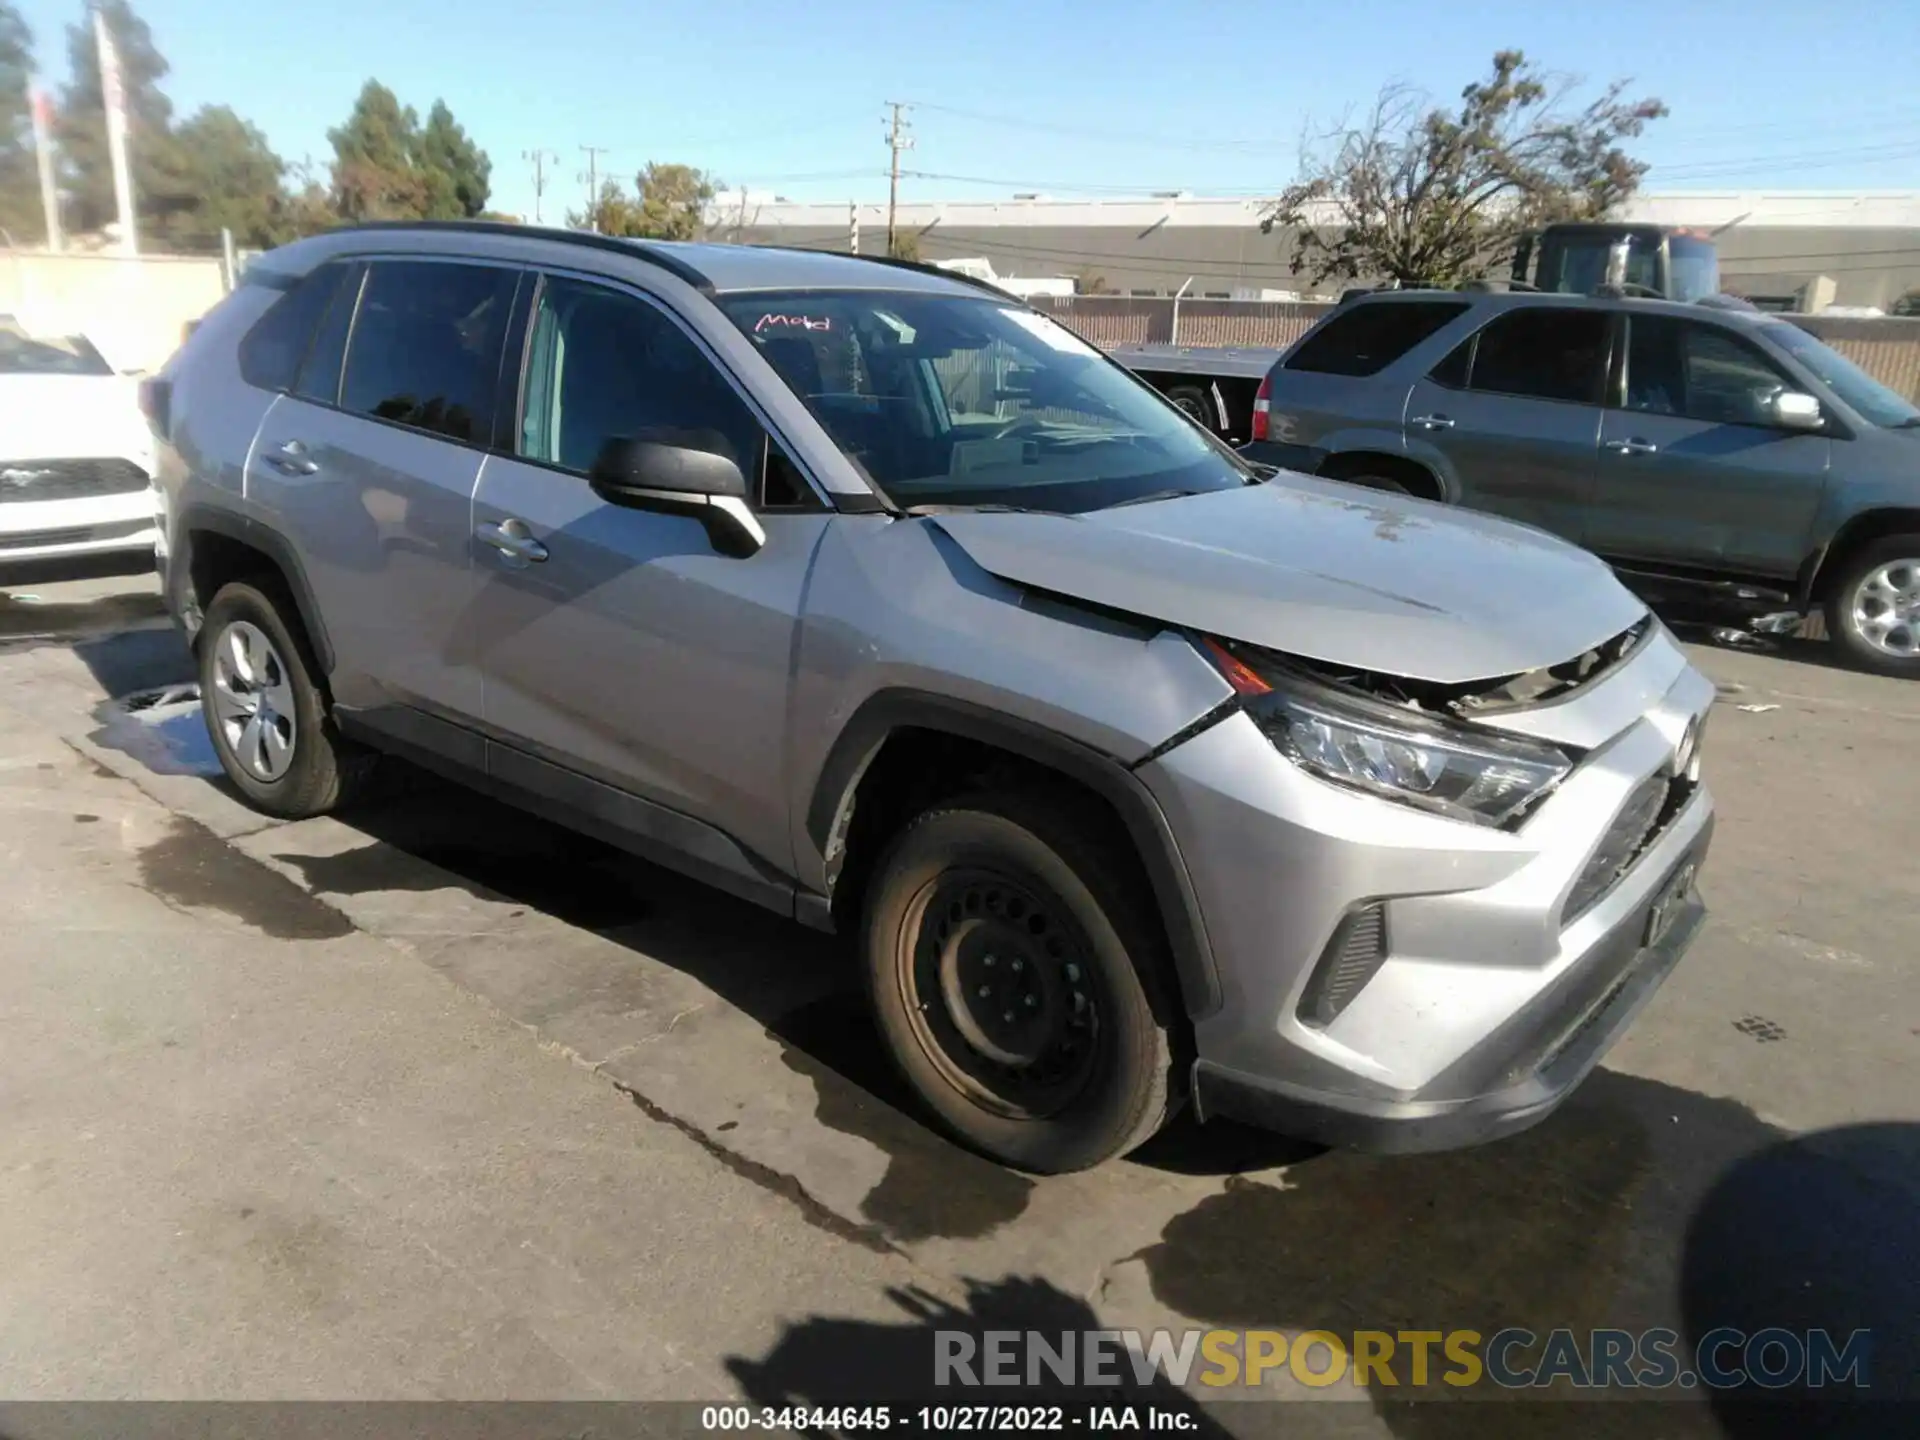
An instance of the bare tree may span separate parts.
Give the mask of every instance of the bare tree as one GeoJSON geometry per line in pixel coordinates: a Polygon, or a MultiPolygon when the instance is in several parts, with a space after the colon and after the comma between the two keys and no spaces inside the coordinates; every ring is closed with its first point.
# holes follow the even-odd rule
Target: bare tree
{"type": "Polygon", "coordinates": [[[1516,49],[1495,54],[1489,79],[1466,86],[1455,111],[1436,107],[1426,95],[1403,85],[1388,86],[1359,123],[1339,126],[1304,157],[1301,177],[1269,205],[1261,228],[1293,232],[1292,270],[1318,284],[1330,279],[1381,279],[1409,283],[1448,284],[1479,277],[1526,232],[1553,220],[1603,218],[1633,194],[1648,167],[1620,147],[1668,110],[1658,99],[1625,99],[1626,81],[1616,81],[1584,106],[1574,102],[1575,81],[1543,75],[1516,49]]]}

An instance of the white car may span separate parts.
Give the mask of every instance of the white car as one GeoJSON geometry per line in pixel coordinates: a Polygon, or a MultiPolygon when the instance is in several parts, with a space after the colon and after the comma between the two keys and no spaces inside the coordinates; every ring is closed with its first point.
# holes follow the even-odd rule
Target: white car
{"type": "Polygon", "coordinates": [[[157,532],[155,495],[150,480],[154,464],[152,431],[141,410],[137,378],[118,372],[84,336],[30,337],[15,326],[0,323],[0,583],[27,578],[55,579],[110,570],[135,570],[154,563],[157,532]]]}

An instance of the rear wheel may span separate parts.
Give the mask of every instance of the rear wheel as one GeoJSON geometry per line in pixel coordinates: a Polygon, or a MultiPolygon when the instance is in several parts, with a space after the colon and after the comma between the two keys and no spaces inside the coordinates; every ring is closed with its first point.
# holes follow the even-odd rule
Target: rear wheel
{"type": "Polygon", "coordinates": [[[906,828],[882,858],[869,893],[865,939],[867,970],[877,1020],[897,1065],[944,1126],[962,1143],[1018,1168],[1051,1174],[1088,1168],[1137,1147],[1165,1123],[1176,1095],[1170,1016],[1160,982],[1165,948],[1156,919],[1141,910],[1137,889],[1126,884],[1131,857],[1104,844],[1097,826],[1069,804],[998,793],[961,799],[929,811],[906,828]]]}
{"type": "Polygon", "coordinates": [[[1856,665],[1883,674],[1904,678],[1920,678],[1920,534],[1886,536],[1860,547],[1843,564],[1825,603],[1827,633],[1856,665]]]}
{"type": "Polygon", "coordinates": [[[1164,394],[1178,408],[1210,433],[1218,435],[1220,431],[1217,412],[1212,395],[1207,387],[1194,385],[1171,386],[1164,394]]]}
{"type": "Polygon", "coordinates": [[[276,585],[235,581],[221,588],[207,607],[198,645],[202,707],[210,737],[227,777],[254,807],[283,818],[299,819],[328,813],[351,799],[369,779],[374,756],[338,734],[316,679],[317,669],[290,602],[276,585]]]}

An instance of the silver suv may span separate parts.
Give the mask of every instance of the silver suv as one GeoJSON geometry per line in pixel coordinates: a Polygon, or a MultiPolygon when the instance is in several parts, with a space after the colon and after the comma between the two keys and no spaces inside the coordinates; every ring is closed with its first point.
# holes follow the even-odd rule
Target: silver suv
{"type": "Polygon", "coordinates": [[[859,945],[883,1041],[931,1113],[959,1139],[1010,1164],[1044,1172],[1091,1166],[1140,1144],[1183,1104],[1333,1142],[1402,1150],[1475,1143],[1540,1120],[1594,1064],[1676,962],[1703,916],[1694,883],[1712,828],[1698,745],[1714,689],[1598,560],[1535,529],[1339,483],[1255,470],[1073,334],[993,289],[915,266],[775,249],[628,242],[505,225],[413,225],[342,230],[267,254],[199,328],[153,387],[169,603],[197,649],[208,729],[233,785],[265,812],[308,817],[346,803],[383,752],[405,756],[859,945]]]}

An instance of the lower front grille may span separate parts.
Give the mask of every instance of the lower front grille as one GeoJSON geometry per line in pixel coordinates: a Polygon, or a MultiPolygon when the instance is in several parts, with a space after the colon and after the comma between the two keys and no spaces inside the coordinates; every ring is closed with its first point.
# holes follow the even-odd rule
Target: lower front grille
{"type": "Polygon", "coordinates": [[[1691,789],[1690,783],[1662,774],[1648,777],[1628,797],[1577,880],[1565,905],[1562,924],[1570,924],[1599,902],[1627,872],[1678,809],[1691,789]]]}
{"type": "Polygon", "coordinates": [[[154,521],[141,519],[100,525],[17,532],[0,531],[0,554],[14,550],[38,549],[52,546],[105,541],[133,537],[153,528],[154,521]]]}
{"type": "Polygon", "coordinates": [[[141,492],[149,487],[149,477],[139,466],[123,459],[66,459],[62,460],[0,461],[0,503],[83,499],[141,492]]]}

